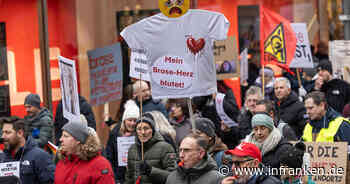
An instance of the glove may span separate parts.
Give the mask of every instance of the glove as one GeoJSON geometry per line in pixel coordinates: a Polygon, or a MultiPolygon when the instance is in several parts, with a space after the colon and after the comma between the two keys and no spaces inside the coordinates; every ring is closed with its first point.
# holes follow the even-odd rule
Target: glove
{"type": "Polygon", "coordinates": [[[306,90],[302,87],[300,87],[298,91],[299,91],[299,96],[304,97],[305,97],[307,93],[306,90]]]}
{"type": "Polygon", "coordinates": [[[150,175],[151,173],[152,168],[146,161],[142,161],[144,162],[140,163],[140,174],[143,175],[150,175]]]}
{"type": "Polygon", "coordinates": [[[106,126],[110,126],[109,127],[115,123],[117,122],[115,121],[110,117],[109,118],[107,121],[104,122],[108,125],[106,126]]]}

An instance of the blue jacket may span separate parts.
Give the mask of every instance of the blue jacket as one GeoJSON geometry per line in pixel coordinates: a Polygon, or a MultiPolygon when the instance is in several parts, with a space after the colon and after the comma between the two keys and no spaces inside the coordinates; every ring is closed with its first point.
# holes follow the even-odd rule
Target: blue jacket
{"type": "MultiPolygon", "coordinates": [[[[160,100],[156,100],[151,98],[144,101],[142,101],[142,112],[143,114],[147,112],[154,111],[159,111],[167,118],[168,118],[168,114],[166,109],[164,105],[162,104],[160,100]]],[[[140,103],[137,99],[136,102],[136,103],[140,108],[140,103]]]]}
{"type": "Polygon", "coordinates": [[[0,162],[5,162],[20,161],[20,176],[22,184],[41,184],[52,183],[54,182],[54,178],[55,166],[52,159],[51,155],[46,152],[40,148],[38,146],[31,136],[28,136],[24,147],[20,148],[17,152],[13,157],[10,152],[5,150],[5,152],[0,154],[0,162]]]}

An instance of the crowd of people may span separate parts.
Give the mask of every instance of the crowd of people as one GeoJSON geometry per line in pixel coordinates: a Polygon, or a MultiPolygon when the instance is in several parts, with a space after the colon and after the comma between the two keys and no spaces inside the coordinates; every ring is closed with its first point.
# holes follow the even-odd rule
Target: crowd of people
{"type": "Polygon", "coordinates": [[[294,87],[295,79],[289,75],[276,77],[272,69],[267,67],[259,72],[259,77],[242,86],[244,101],[240,110],[232,90],[223,83],[218,81],[219,93],[224,94],[223,103],[223,112],[217,112],[217,94],[186,99],[172,99],[156,100],[152,98],[149,83],[139,80],[125,87],[120,110],[115,117],[104,122],[111,128],[107,144],[102,144],[95,130],[96,124],[92,108],[84,97],[79,96],[81,119],[69,120],[63,117],[62,104],[58,105],[55,118],[47,108],[41,107],[39,94],[31,94],[26,97],[24,103],[27,114],[26,118],[10,117],[0,117],[2,139],[4,147],[0,153],[0,163],[19,162],[19,177],[8,176],[0,179],[0,181],[9,182],[16,180],[24,184],[35,183],[104,183],[134,184],[138,183],[171,184],[180,183],[197,184],[201,183],[216,184],[242,183],[247,184],[262,183],[266,184],[283,183],[314,183],[310,176],[290,175],[283,173],[268,174],[267,168],[300,168],[306,166],[308,162],[304,142],[332,142],[337,141],[350,143],[350,121],[346,118],[349,116],[350,86],[346,81],[332,77],[332,65],[326,58],[317,63],[316,71],[303,71],[302,86],[294,87]],[[128,147],[127,158],[121,157],[121,138],[127,137],[135,141],[128,147]],[[240,168],[254,168],[264,172],[239,172],[240,168]],[[50,141],[58,145],[57,153],[48,147],[50,141]],[[222,113],[230,119],[230,123],[223,120],[222,113]],[[263,74],[267,81],[261,82],[263,74]],[[297,142],[294,146],[291,141],[297,142]]]}

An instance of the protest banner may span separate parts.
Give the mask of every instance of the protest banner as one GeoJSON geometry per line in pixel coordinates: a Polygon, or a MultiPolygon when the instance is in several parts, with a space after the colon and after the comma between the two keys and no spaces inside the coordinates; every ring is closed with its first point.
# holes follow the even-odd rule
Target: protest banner
{"type": "Polygon", "coordinates": [[[20,162],[18,161],[14,162],[8,162],[0,163],[0,177],[3,176],[18,176],[16,177],[20,178],[20,162]]]}
{"type": "Polygon", "coordinates": [[[80,110],[79,103],[78,90],[76,72],[75,62],[72,60],[59,56],[58,59],[59,62],[60,78],[61,91],[62,97],[63,115],[66,119],[71,120],[78,118],[80,119],[80,110]]]}
{"type": "Polygon", "coordinates": [[[296,38],[297,40],[295,54],[293,59],[290,65],[288,66],[291,68],[312,68],[314,67],[313,62],[312,55],[310,47],[310,43],[308,37],[307,27],[305,23],[292,23],[291,25],[295,33],[296,38]]]}
{"type": "Polygon", "coordinates": [[[214,57],[216,68],[217,76],[217,80],[221,80],[229,78],[238,77],[239,77],[240,73],[240,68],[239,66],[240,64],[238,60],[238,51],[236,38],[233,36],[229,36],[228,39],[220,41],[215,41],[214,44],[213,49],[214,53],[214,57]]]}
{"type": "Polygon", "coordinates": [[[128,151],[131,145],[133,145],[135,142],[135,136],[131,136],[127,137],[117,137],[117,141],[118,155],[118,166],[127,166],[127,163],[128,151]]]}
{"type": "Polygon", "coordinates": [[[87,52],[89,60],[90,76],[90,101],[91,105],[99,105],[107,103],[113,101],[121,99],[122,95],[122,62],[121,47],[119,43],[113,45],[102,48],[98,48],[87,52]]]}
{"type": "Polygon", "coordinates": [[[347,142],[305,142],[306,148],[306,152],[310,153],[311,159],[309,173],[312,177],[313,181],[314,181],[318,184],[334,183],[345,184],[346,178],[347,163],[348,151],[347,142]]]}
{"type": "Polygon", "coordinates": [[[347,81],[350,82],[350,63],[348,62],[343,62],[345,61],[349,61],[350,57],[350,41],[348,40],[336,40],[334,41],[330,41],[329,44],[329,57],[331,61],[333,70],[333,76],[336,78],[342,78],[347,81]]]}

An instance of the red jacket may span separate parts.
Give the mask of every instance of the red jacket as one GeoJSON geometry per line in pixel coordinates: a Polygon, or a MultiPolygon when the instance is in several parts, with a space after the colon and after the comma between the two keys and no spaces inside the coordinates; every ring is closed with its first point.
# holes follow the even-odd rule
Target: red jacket
{"type": "Polygon", "coordinates": [[[98,155],[90,160],[82,160],[76,156],[71,156],[71,158],[66,157],[65,159],[59,161],[56,167],[55,178],[55,184],[114,184],[114,176],[112,168],[108,160],[102,156],[98,155]]]}

